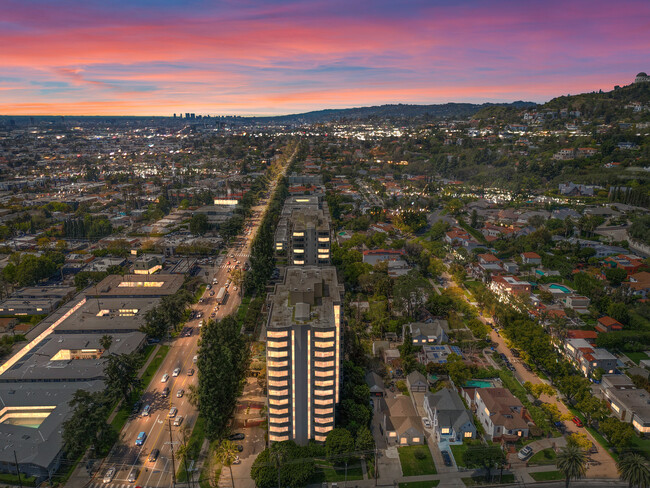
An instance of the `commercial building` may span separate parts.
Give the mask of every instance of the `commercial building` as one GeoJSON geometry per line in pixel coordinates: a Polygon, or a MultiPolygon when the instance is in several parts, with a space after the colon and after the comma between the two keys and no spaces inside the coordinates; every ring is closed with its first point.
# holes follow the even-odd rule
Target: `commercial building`
{"type": "Polygon", "coordinates": [[[338,280],[335,267],[322,267],[307,266],[287,268],[283,283],[275,285],[275,291],[268,296],[271,306],[266,330],[267,346],[267,367],[269,442],[292,440],[304,446],[309,440],[325,441],[328,432],[334,428],[335,408],[339,401],[342,330],[341,325],[343,286],[338,280]]]}
{"type": "Polygon", "coordinates": [[[0,316],[46,315],[56,309],[66,297],[72,296],[76,291],[75,287],[57,286],[41,286],[39,287],[29,287],[16,290],[12,295],[0,303],[0,316]]]}
{"type": "Polygon", "coordinates": [[[178,291],[183,284],[185,276],[177,274],[158,274],[156,275],[111,275],[107,277],[87,292],[87,297],[139,298],[159,298],[165,296],[172,295],[178,291]]]}

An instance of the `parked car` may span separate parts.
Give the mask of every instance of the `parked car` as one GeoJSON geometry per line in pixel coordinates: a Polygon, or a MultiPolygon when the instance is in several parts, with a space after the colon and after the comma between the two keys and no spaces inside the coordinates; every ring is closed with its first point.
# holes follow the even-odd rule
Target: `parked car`
{"type": "Polygon", "coordinates": [[[103,478],[103,483],[110,483],[112,480],[116,472],[116,468],[114,467],[110,467],[105,473],[104,477],[103,478]]]}
{"type": "Polygon", "coordinates": [[[448,467],[453,465],[449,452],[445,450],[441,451],[441,455],[442,455],[445,466],[449,466],[448,467]]]}
{"type": "Polygon", "coordinates": [[[570,420],[578,427],[583,427],[583,424],[581,420],[576,416],[575,416],[570,420]]]}
{"type": "Polygon", "coordinates": [[[529,458],[533,453],[533,449],[529,446],[524,446],[518,453],[518,458],[523,461],[529,458]]]}

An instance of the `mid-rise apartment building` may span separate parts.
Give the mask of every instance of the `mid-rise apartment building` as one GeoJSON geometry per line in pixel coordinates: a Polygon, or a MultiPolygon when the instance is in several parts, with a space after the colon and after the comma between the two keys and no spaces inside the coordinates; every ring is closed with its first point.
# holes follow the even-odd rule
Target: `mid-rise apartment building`
{"type": "Polygon", "coordinates": [[[273,293],[268,295],[271,306],[267,328],[267,369],[269,442],[292,440],[304,446],[310,439],[324,442],[328,432],[334,428],[335,408],[339,401],[342,329],[341,325],[343,286],[338,280],[335,267],[296,266],[287,268],[283,284],[277,284],[273,293]]]}

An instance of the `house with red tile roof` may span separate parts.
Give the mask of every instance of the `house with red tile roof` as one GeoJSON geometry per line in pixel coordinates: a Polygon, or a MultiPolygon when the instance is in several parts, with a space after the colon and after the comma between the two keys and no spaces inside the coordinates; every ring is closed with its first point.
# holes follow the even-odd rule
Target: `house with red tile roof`
{"type": "Polygon", "coordinates": [[[521,253],[521,256],[523,264],[540,265],[542,261],[540,255],[534,252],[523,252],[525,253],[521,253]]]}
{"type": "Polygon", "coordinates": [[[619,331],[623,329],[623,324],[622,324],[613,318],[608,316],[603,316],[605,317],[598,318],[597,321],[596,329],[602,332],[606,332],[619,331]]]}
{"type": "Polygon", "coordinates": [[[647,298],[647,297],[650,292],[650,272],[643,271],[641,272],[635,273],[629,276],[629,282],[623,283],[623,285],[627,287],[633,295],[640,296],[643,298],[647,298]]]}

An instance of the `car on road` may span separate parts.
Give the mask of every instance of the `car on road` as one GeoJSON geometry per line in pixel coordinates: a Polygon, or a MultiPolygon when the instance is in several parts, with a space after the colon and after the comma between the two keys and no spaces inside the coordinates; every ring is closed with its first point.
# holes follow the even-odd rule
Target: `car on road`
{"type": "Polygon", "coordinates": [[[570,420],[578,427],[583,427],[583,424],[581,420],[576,416],[575,416],[570,420]]]}
{"type": "Polygon", "coordinates": [[[103,483],[110,483],[115,475],[116,471],[116,467],[110,467],[105,473],[103,479],[103,483]]]}
{"type": "Polygon", "coordinates": [[[245,439],[245,434],[241,433],[235,433],[231,435],[230,434],[229,439],[230,441],[241,440],[245,439]]]}
{"type": "Polygon", "coordinates": [[[139,433],[135,441],[135,445],[138,446],[142,446],[144,443],[147,437],[146,433],[143,431],[139,433]]]}
{"type": "Polygon", "coordinates": [[[181,369],[182,368],[178,367],[173,370],[172,376],[175,377],[179,376],[181,369]]]}
{"type": "Polygon", "coordinates": [[[149,462],[154,462],[156,461],[158,457],[160,452],[159,449],[155,448],[150,452],[148,459],[149,462]]]}
{"type": "Polygon", "coordinates": [[[178,410],[176,407],[171,407],[168,413],[168,418],[172,418],[176,417],[178,410]]]}
{"type": "Polygon", "coordinates": [[[131,483],[135,482],[139,475],[139,469],[137,468],[133,468],[129,474],[128,478],[127,479],[128,482],[131,483]]]}
{"type": "Polygon", "coordinates": [[[169,377],[170,376],[166,373],[162,376],[161,381],[161,383],[166,383],[168,381],[169,377]]]}
{"type": "Polygon", "coordinates": [[[150,415],[151,407],[151,405],[147,404],[143,409],[141,413],[142,418],[143,417],[146,417],[150,415]]]}
{"type": "Polygon", "coordinates": [[[169,387],[165,387],[162,391],[162,396],[163,398],[167,398],[170,392],[170,388],[169,387]]]}
{"type": "Polygon", "coordinates": [[[184,389],[179,389],[177,392],[177,398],[182,398],[184,395],[184,389]]]}
{"type": "Polygon", "coordinates": [[[445,466],[449,466],[448,467],[453,465],[449,452],[445,450],[444,449],[441,453],[445,466]]]}
{"type": "Polygon", "coordinates": [[[182,416],[177,416],[174,420],[174,426],[180,426],[182,423],[184,419],[184,417],[182,416]]]}
{"type": "Polygon", "coordinates": [[[529,458],[533,453],[533,449],[529,446],[524,446],[518,453],[518,458],[523,461],[529,458]]]}
{"type": "Polygon", "coordinates": [[[198,359],[198,355],[195,355],[193,358],[193,363],[197,363],[198,359]]]}

